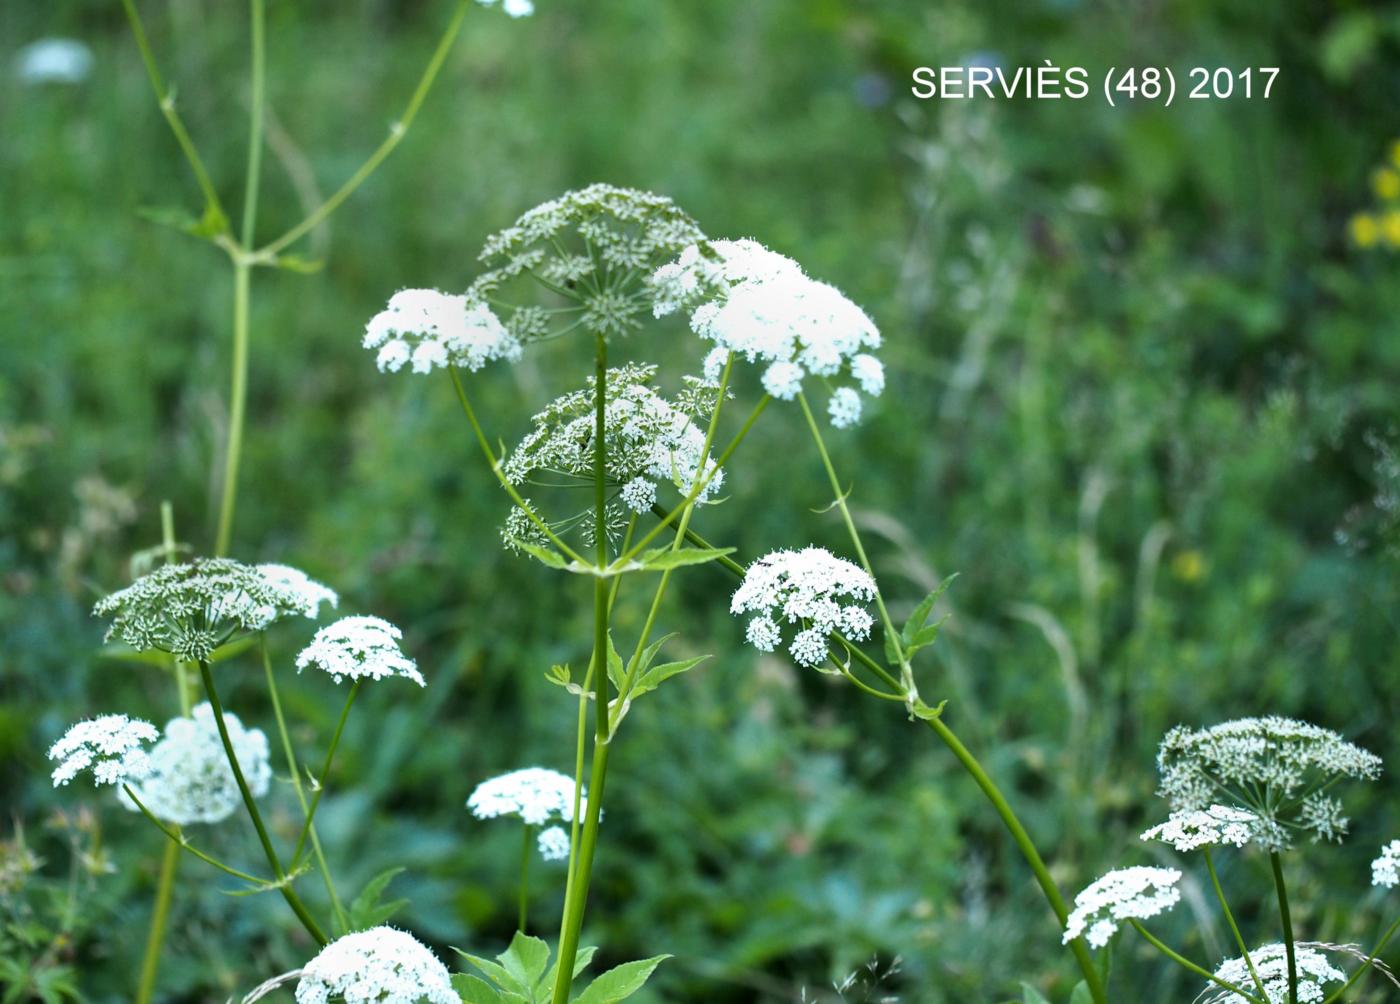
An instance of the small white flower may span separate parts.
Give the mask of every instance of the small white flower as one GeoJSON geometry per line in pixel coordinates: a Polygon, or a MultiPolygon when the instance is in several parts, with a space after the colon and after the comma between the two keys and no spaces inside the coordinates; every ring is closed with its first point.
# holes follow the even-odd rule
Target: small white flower
{"type": "Polygon", "coordinates": [[[404,655],[398,643],[403,634],[397,627],[377,617],[351,615],[318,630],[310,644],[299,653],[296,660],[298,673],[310,665],[315,665],[331,675],[338,684],[345,676],[356,680],[366,678],[377,680],[392,676],[403,676],[424,687],[425,682],[414,661],[404,655]]]}
{"type": "Polygon", "coordinates": [[[806,373],[800,365],[786,360],[780,360],[771,364],[765,371],[762,377],[762,383],[766,392],[778,400],[794,400],[801,390],[801,382],[806,373]]]}
{"type": "Polygon", "coordinates": [[[1379,887],[1393,888],[1400,883],[1400,840],[1393,840],[1382,848],[1380,856],[1372,862],[1372,885],[1379,887]]]}
{"type": "Polygon", "coordinates": [[[846,428],[859,423],[862,407],[861,399],[855,390],[848,387],[841,387],[834,391],[828,403],[828,411],[831,423],[836,428],[846,428]]]}
{"type": "Polygon", "coordinates": [[[1208,846],[1230,845],[1241,848],[1254,837],[1258,817],[1250,811],[1228,806],[1214,804],[1205,809],[1173,811],[1166,822],[1146,830],[1140,838],[1144,840],[1159,840],[1169,844],[1179,851],[1185,852],[1208,846]]]}
{"type": "Polygon", "coordinates": [[[869,354],[858,354],[851,361],[851,368],[852,374],[860,384],[863,392],[872,397],[877,397],[882,394],[885,384],[885,377],[883,365],[877,358],[869,354]]]}
{"type": "MultiPolygon", "coordinates": [[[[575,788],[573,779],[559,772],[539,767],[532,767],[503,774],[480,783],[466,802],[467,808],[479,819],[488,819],[508,815],[519,815],[528,825],[542,825],[552,818],[572,823],[575,788]]],[[[580,813],[586,811],[587,797],[585,791],[580,802],[580,813]]]]}
{"type": "Polygon", "coordinates": [[[565,860],[569,857],[570,849],[570,836],[562,827],[552,826],[542,831],[538,838],[538,850],[545,861],[558,861],[565,860]]]}
{"type": "MultiPolygon", "coordinates": [[[[1330,963],[1320,951],[1308,944],[1295,942],[1295,964],[1298,977],[1297,1000],[1300,1004],[1320,1004],[1326,997],[1324,984],[1345,981],[1345,974],[1330,963]]],[[[1289,984],[1286,945],[1274,942],[1250,952],[1249,959],[1264,988],[1269,1004],[1285,1004],[1289,999],[1289,984]]],[[[1253,992],[1255,988],[1248,964],[1243,957],[1223,962],[1214,973],[1217,978],[1253,992]]],[[[1198,999],[1204,1004],[1245,1004],[1246,998],[1232,991],[1223,990],[1212,982],[1198,999]]]]}
{"type": "Polygon", "coordinates": [[[863,569],[816,546],[797,551],[776,550],[752,563],[731,601],[731,614],[754,613],[746,631],[749,642],[761,651],[772,651],[781,640],[778,621],[802,625],[789,650],[800,665],[816,667],[826,661],[829,638],[837,631],[847,631],[855,641],[868,636],[872,620],[859,604],[874,600],[876,584],[863,569]]]}
{"type": "Polygon", "coordinates": [[[1149,918],[1172,908],[1181,899],[1177,885],[1183,875],[1179,870],[1138,866],[1111,871],[1084,889],[1075,899],[1075,907],[1069,916],[1062,939],[1065,944],[1083,936],[1093,948],[1104,948],[1123,920],[1149,918]]]}
{"type": "Polygon", "coordinates": [[[92,52],[82,41],[66,38],[43,38],[24,46],[18,53],[16,70],[19,80],[26,85],[39,85],[51,83],[68,84],[78,84],[87,78],[91,71],[93,60],[92,52]]]}
{"type": "Polygon", "coordinates": [[[333,1000],[356,1004],[459,1004],[461,1000],[452,988],[449,972],[429,950],[408,933],[385,926],[346,935],[328,944],[303,969],[295,993],[296,1004],[328,1004],[333,1000]]]}
{"type": "Polygon", "coordinates": [[[414,373],[424,373],[453,364],[475,372],[490,362],[500,360],[514,362],[521,357],[522,346],[485,303],[471,300],[466,295],[450,295],[433,289],[405,289],[390,298],[387,307],[368,322],[363,340],[364,347],[377,350],[376,364],[382,372],[397,372],[409,361],[414,373]]]}
{"type": "MultiPolygon", "coordinates": [[[[179,825],[220,822],[236,812],[243,802],[218,731],[211,705],[206,702],[194,707],[191,718],[177,717],[166,725],[163,737],[150,752],[150,772],[141,780],[128,782],[136,797],[154,816],[179,825]]],[[[262,797],[268,790],[272,776],[267,736],[259,729],[245,729],[237,716],[225,711],[224,722],[239,765],[253,797],[262,797]]],[[[121,803],[135,812],[139,808],[123,788],[118,794],[121,803]]]]}
{"type": "Polygon", "coordinates": [[[301,613],[308,618],[315,618],[319,616],[321,604],[326,602],[333,609],[338,606],[339,598],[335,591],[311,578],[298,569],[281,564],[267,563],[256,566],[256,570],[273,586],[290,594],[300,606],[301,613]]]}
{"type": "Polygon", "coordinates": [[[150,760],[142,744],[155,741],[159,736],[158,730],[148,722],[121,714],[109,714],[74,724],[48,751],[48,759],[60,762],[51,774],[54,786],[66,785],[79,773],[90,768],[96,784],[117,785],[146,776],[150,771],[150,760]]]}
{"type": "Polygon", "coordinates": [[[637,477],[625,484],[621,490],[620,495],[625,505],[634,512],[639,513],[649,512],[657,500],[657,487],[655,483],[642,477],[637,477]]]}
{"type": "Polygon", "coordinates": [[[729,359],[730,354],[729,350],[721,347],[717,347],[710,350],[705,357],[702,364],[702,373],[704,381],[711,386],[718,386],[722,377],[724,368],[729,359]]]}

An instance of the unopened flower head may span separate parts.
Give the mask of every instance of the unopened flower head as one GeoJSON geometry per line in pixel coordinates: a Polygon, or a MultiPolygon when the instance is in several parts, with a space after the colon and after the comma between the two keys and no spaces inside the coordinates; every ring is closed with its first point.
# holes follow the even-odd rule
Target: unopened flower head
{"type": "Polygon", "coordinates": [[[344,678],[377,680],[393,676],[405,677],[424,687],[425,682],[414,661],[403,654],[399,646],[402,633],[397,627],[377,617],[367,616],[348,616],[320,629],[309,644],[298,654],[296,661],[298,672],[313,665],[329,673],[338,684],[344,678]]]}
{"type": "Polygon", "coordinates": [[[51,774],[54,786],[66,785],[80,772],[91,769],[95,784],[117,785],[148,776],[151,768],[150,759],[143,746],[159,738],[159,731],[148,722],[121,714],[109,714],[74,724],[48,751],[48,758],[59,763],[51,774]]]}
{"type": "Polygon", "coordinates": [[[344,1001],[350,1004],[459,1004],[461,1000],[452,988],[450,973],[429,950],[409,934],[386,925],[343,936],[327,945],[303,969],[295,993],[296,1004],[328,1004],[332,1001],[344,1001]]]}
{"type": "MultiPolygon", "coordinates": [[[[150,753],[150,772],[144,777],[129,784],[137,800],[156,817],[181,825],[220,822],[238,811],[243,801],[219,735],[211,705],[204,702],[194,708],[190,717],[176,717],[166,725],[163,736],[150,753]]],[[[267,794],[272,776],[267,736],[259,729],[246,729],[236,715],[225,711],[224,720],[240,769],[254,798],[267,794]]],[[[123,804],[134,811],[139,808],[123,788],[118,795],[123,804]]]]}
{"type": "MultiPolygon", "coordinates": [[[[1331,964],[1324,954],[1309,944],[1294,942],[1295,963],[1298,977],[1297,1000],[1300,1004],[1319,1004],[1327,998],[1325,985],[1346,980],[1345,973],[1331,964]]],[[[1286,945],[1274,942],[1249,952],[1249,959],[1268,998],[1268,1004],[1286,1004],[1289,1000],[1289,978],[1286,945]]],[[[1217,978],[1254,992],[1255,987],[1249,964],[1243,957],[1223,962],[1214,973],[1217,978]]],[[[1232,991],[1220,989],[1217,984],[1211,984],[1198,999],[1205,1004],[1245,1004],[1248,999],[1232,991]]]]}
{"type": "Polygon", "coordinates": [[[1293,832],[1311,833],[1314,839],[1340,840],[1348,828],[1339,800],[1324,791],[1341,779],[1375,779],[1381,771],[1380,759],[1329,730],[1293,719],[1267,717],[1242,719],[1199,730],[1177,727],[1166,735],[1159,750],[1160,793],[1170,800],[1174,811],[1202,809],[1226,800],[1255,814],[1252,841],[1271,851],[1290,847],[1293,832]]]}
{"type": "Polygon", "coordinates": [[[1214,846],[1242,847],[1254,838],[1259,821],[1254,812],[1234,807],[1214,804],[1204,809],[1186,809],[1171,813],[1167,821],[1149,829],[1142,834],[1142,840],[1159,840],[1183,852],[1214,846]]]}
{"type": "Polygon", "coordinates": [[[833,390],[827,409],[833,426],[846,427],[860,421],[861,399],[851,381],[866,395],[877,396],[884,390],[884,367],[871,352],[881,345],[881,336],[869,316],[834,287],[808,277],[797,263],[750,240],[702,242],[686,247],[677,258],[652,274],[657,317],[687,309],[692,330],[716,346],[706,360],[706,375],[717,373],[731,353],[764,367],[762,381],[765,391],[777,399],[792,400],[802,391],[806,376],[849,381],[833,390]]]}
{"type": "Polygon", "coordinates": [[[522,355],[520,342],[484,302],[465,295],[453,295],[430,289],[404,289],[390,299],[386,308],[369,321],[363,339],[363,347],[377,350],[376,362],[382,372],[397,372],[407,364],[414,373],[425,373],[452,365],[476,372],[489,362],[500,360],[514,362],[522,355]]]}
{"type": "Polygon", "coordinates": [[[523,342],[578,327],[607,336],[622,334],[638,327],[652,305],[645,278],[663,262],[704,237],[695,222],[669,199],[653,193],[601,184],[566,193],[527,212],[512,225],[488,238],[480,258],[489,268],[473,284],[467,294],[485,302],[505,285],[524,275],[576,306],[553,312],[537,306],[504,309],[507,327],[523,342]]]}
{"type": "Polygon", "coordinates": [[[760,651],[773,652],[783,639],[780,624],[800,625],[788,650],[798,664],[819,668],[827,659],[829,640],[837,631],[854,641],[867,639],[874,621],[864,605],[876,597],[876,583],[863,569],[816,546],[796,551],[778,550],[762,557],[749,566],[741,584],[731,599],[732,615],[752,614],[746,630],[747,641],[760,651]]]}
{"type": "MultiPolygon", "coordinates": [[[[528,825],[542,825],[552,819],[573,822],[575,787],[573,778],[553,770],[533,767],[511,772],[492,778],[478,785],[467,801],[467,807],[478,819],[489,819],[507,815],[517,815],[528,825]]],[[[579,809],[581,814],[587,810],[586,791],[581,797],[579,809]]]]}
{"type": "Polygon", "coordinates": [[[1384,846],[1379,857],[1372,862],[1372,884],[1378,887],[1393,888],[1400,883],[1400,840],[1394,840],[1384,846]]]}
{"type": "Polygon", "coordinates": [[[1123,921],[1147,919],[1171,909],[1180,899],[1179,882],[1183,874],[1175,869],[1138,866],[1111,871],[1076,895],[1074,908],[1069,916],[1063,936],[1064,944],[1082,936],[1094,948],[1104,948],[1123,921]]]}
{"type": "Polygon", "coordinates": [[[315,614],[321,601],[334,597],[334,593],[286,566],[248,566],[229,559],[204,557],[187,563],[164,565],[96,603],[94,614],[113,619],[106,635],[138,650],[163,650],[186,662],[207,661],[215,649],[240,633],[258,631],[285,617],[315,614]]]}
{"type": "Polygon", "coordinates": [[[570,838],[568,832],[559,826],[552,826],[540,832],[538,839],[538,850],[545,861],[558,861],[565,860],[569,857],[570,849],[570,838]]]}
{"type": "MultiPolygon", "coordinates": [[[[698,487],[697,502],[712,501],[724,483],[724,471],[716,466],[713,455],[706,458],[702,469],[706,435],[695,420],[706,417],[714,396],[691,393],[672,404],[648,386],[656,373],[655,366],[628,365],[608,371],[605,392],[605,479],[610,492],[627,515],[650,511],[661,485],[671,485],[683,498],[698,487]]],[[[594,479],[595,382],[591,379],[583,389],[561,396],[533,418],[534,429],[509,455],[502,466],[505,477],[518,486],[530,483],[559,487],[588,489],[586,503],[552,524],[557,533],[579,527],[590,540],[596,531],[591,489],[594,479]]],[[[532,523],[517,519],[506,526],[505,538],[540,543],[532,523]]]]}

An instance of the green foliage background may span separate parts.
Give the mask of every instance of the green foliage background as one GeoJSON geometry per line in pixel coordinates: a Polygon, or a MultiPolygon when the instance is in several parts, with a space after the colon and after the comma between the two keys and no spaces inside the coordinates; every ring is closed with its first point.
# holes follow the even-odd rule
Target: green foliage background
{"type": "MultiPolygon", "coordinates": [[[[1396,538],[1400,286],[1395,258],[1348,248],[1344,224],[1394,133],[1400,10],[1393,4],[1122,3],[542,0],[528,22],[476,9],[407,142],[309,247],[322,273],[255,275],[251,409],[235,555],[296,564],[339,588],[346,607],[404,624],[430,687],[375,686],[353,721],[320,819],[332,859],[354,888],[391,863],[410,867],[393,889],[413,902],[398,919],[436,945],[498,950],[514,927],[515,831],[470,820],[462,802],[482,777],[525,764],[571,766],[573,703],[542,679],[552,661],[587,661],[586,589],[495,546],[504,501],[481,465],[445,380],[379,376],[357,339],[365,322],[399,286],[465,287],[482,237],[562,189],[601,180],[669,193],[713,235],[756,237],[846,290],[884,329],[891,385],[866,424],[835,442],[897,616],[952,570],[951,619],[921,682],[1013,797],[1067,889],[1155,854],[1135,837],[1165,811],[1153,794],[1155,743],[1167,726],[1273,712],[1315,719],[1400,764],[1396,538]],[[1271,99],[1107,107],[1101,100],[916,102],[907,95],[911,68],[979,60],[1026,65],[1282,66],[1271,99]]],[[[4,886],[6,979],[34,965],[96,1001],[128,1000],[145,930],[160,840],[103,796],[49,789],[42,751],[74,717],[118,708],[160,721],[175,712],[167,678],[100,657],[91,600],[126,581],[130,552],[158,542],[158,502],[173,500],[181,538],[208,547],[228,369],[228,272],[219,253],[142,219],[140,207],[197,208],[197,195],[152,99],[118,5],[88,1],[0,8],[1,59],[41,35],[76,35],[94,48],[95,72],[83,86],[30,88],[0,77],[0,800],[45,864],[17,886],[4,886]],[[112,872],[74,871],[83,907],[56,943],[79,804],[99,818],[112,872]]],[[[586,935],[608,963],[671,951],[649,992],[675,1002],[815,999],[871,958],[904,960],[880,990],[910,1001],[1006,1001],[1027,981],[1063,1000],[1073,972],[1028,873],[968,779],[930,735],[828,680],[752,654],[726,610],[729,582],[703,568],[685,575],[664,622],[684,651],[716,657],[639,706],[619,741],[586,935]]],[[[260,234],[267,239],[299,218],[307,188],[329,191],[377,144],[413,86],[450,2],[272,3],[269,8],[271,140],[260,234]]],[[[304,960],[308,946],[274,896],[232,899],[187,859],[164,971],[169,1000],[220,1001],[304,960]]],[[[246,15],[235,3],[141,3],[182,110],[230,205],[238,206],[246,128],[246,15]]],[[[776,406],[732,466],[729,503],[701,514],[700,531],[749,555],[815,540],[845,550],[797,414],[776,406]]],[[[1393,778],[1348,794],[1355,832],[1343,847],[1306,847],[1292,858],[1302,931],[1313,940],[1367,941],[1397,907],[1370,889],[1367,863],[1400,829],[1393,778]]],[[[477,378],[493,431],[512,442],[541,402],[581,381],[578,347],[563,343],[477,378]]],[[[279,638],[289,701],[304,750],[325,739],[339,700],[326,681],[290,675],[296,628],[279,638]]],[[[1117,962],[1124,1001],[1189,1000],[1198,988],[1127,941],[1117,962]]],[[[1243,922],[1256,941],[1277,940],[1263,861],[1245,854],[1225,868],[1243,922]]],[[[624,353],[693,371],[702,346],[678,326],[628,341],[624,353]]],[[[230,703],[245,719],[271,726],[253,662],[224,665],[230,703]]],[[[1190,936],[1206,900],[1192,894],[1167,922],[1205,963],[1230,953],[1227,932],[1190,936]]],[[[534,915],[548,934],[561,897],[559,871],[543,870],[534,915]]],[[[250,836],[232,823],[206,836],[225,855],[246,855],[250,836]]],[[[295,829],[288,792],[272,797],[278,827],[295,829]]],[[[643,611],[623,603],[619,630],[635,629],[643,611]]]]}

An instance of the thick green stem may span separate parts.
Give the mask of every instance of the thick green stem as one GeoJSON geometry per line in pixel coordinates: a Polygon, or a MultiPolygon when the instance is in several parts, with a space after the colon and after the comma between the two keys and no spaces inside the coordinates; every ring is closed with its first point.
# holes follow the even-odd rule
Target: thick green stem
{"type": "Polygon", "coordinates": [[[518,931],[523,934],[527,932],[528,903],[529,899],[529,873],[530,867],[532,827],[525,823],[522,827],[522,840],[518,902],[518,931]]]}
{"type": "Polygon", "coordinates": [[[238,487],[238,479],[246,408],[248,357],[250,293],[250,265],[239,260],[234,266],[234,282],[232,366],[228,425],[226,439],[223,477],[214,555],[223,557],[229,549],[238,487]]]}
{"type": "Polygon", "coordinates": [[[1337,1001],[1373,967],[1381,953],[1400,929],[1400,918],[1397,918],[1384,933],[1363,964],[1340,989],[1328,996],[1323,1004],[1332,1004],[1337,1001]]]}
{"type": "Polygon", "coordinates": [[[174,885],[174,877],[178,866],[180,847],[177,843],[167,842],[164,848],[156,895],[141,968],[136,1000],[138,1004],[149,1004],[153,997],[174,885]]]}
{"type": "MultiPolygon", "coordinates": [[[[557,976],[553,996],[553,1004],[568,1004],[576,955],[587,898],[605,784],[610,735],[607,669],[611,594],[608,580],[600,576],[594,579],[594,634],[592,660],[595,684],[595,735],[585,823],[578,846],[571,851],[571,874],[559,941],[557,976]]],[[[596,562],[599,569],[607,565],[606,506],[606,415],[607,347],[605,338],[600,334],[595,337],[594,503],[596,562]]],[[[582,777],[575,777],[577,804],[582,777]]]]}
{"type": "Polygon", "coordinates": [[[1297,1004],[1297,986],[1296,953],[1291,915],[1282,868],[1281,858],[1278,852],[1271,852],[1270,859],[1277,894],[1285,944],[1288,972],[1289,997],[1288,1004],[1297,1004]]]}
{"type": "Polygon", "coordinates": [[[1213,887],[1225,918],[1237,944],[1255,987],[1261,998],[1267,1001],[1268,994],[1255,968],[1246,943],[1234,918],[1216,871],[1211,852],[1208,846],[1204,848],[1204,856],[1213,887]]]}
{"type": "Polygon", "coordinates": [[[427,96],[459,32],[470,0],[458,0],[457,8],[422,75],[402,115],[391,125],[389,135],[371,155],[342,186],[304,219],[284,234],[257,252],[258,257],[270,257],[316,228],[328,217],[362,184],[367,180],[403,139],[427,96]]]}
{"type": "Polygon", "coordinates": [[[327,938],[289,882],[262,819],[255,800],[248,786],[229,736],[222,708],[207,661],[200,661],[199,666],[205,690],[229,765],[249,816],[254,826],[264,853],[278,883],[279,892],[310,935],[321,947],[328,943],[327,938]]]}
{"type": "Polygon", "coordinates": [[[1130,919],[1129,923],[1143,938],[1167,957],[1192,973],[1238,995],[1245,1000],[1252,1001],[1256,1004],[1269,1004],[1266,996],[1262,1001],[1242,988],[1219,977],[1176,952],[1153,935],[1136,919],[1130,919]]]}
{"type": "Polygon", "coordinates": [[[265,18],[265,0],[250,0],[251,28],[251,75],[248,146],[241,240],[245,248],[253,247],[260,184],[266,73],[265,18]]]}
{"type": "MultiPolygon", "coordinates": [[[[334,912],[342,930],[347,928],[346,916],[327,864],[318,834],[311,820],[312,816],[300,777],[300,766],[295,754],[281,705],[279,692],[264,638],[260,637],[260,645],[269,693],[293,788],[304,818],[305,827],[309,834],[314,856],[334,912]]],[[[292,856],[292,872],[298,868],[297,853],[292,856]]]]}

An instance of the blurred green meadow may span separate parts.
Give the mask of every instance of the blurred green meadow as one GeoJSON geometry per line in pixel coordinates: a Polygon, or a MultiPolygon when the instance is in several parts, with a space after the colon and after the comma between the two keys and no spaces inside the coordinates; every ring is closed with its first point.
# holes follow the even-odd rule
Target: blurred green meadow
{"type": "MultiPolygon", "coordinates": [[[[860,427],[832,439],[897,619],[951,571],[947,624],[920,681],[1021,810],[1067,893],[1116,865],[1168,861],[1136,836],[1167,812],[1155,794],[1155,745],[1167,727],[1277,712],[1328,725],[1400,767],[1400,398],[1400,254],[1349,240],[1348,219],[1375,202],[1370,177],[1400,130],[1400,8],[1394,4],[1122,3],[542,0],[529,20],[474,7],[425,107],[395,155],[299,252],[325,265],[311,276],[266,269],[254,274],[249,420],[233,555],[295,564],[340,590],[343,610],[377,612],[401,626],[430,686],[374,688],[350,725],[318,823],[329,854],[355,889],[389,864],[408,864],[391,889],[412,902],[395,920],[433,945],[493,954],[514,931],[517,831],[470,818],[462,803],[483,777],[524,765],[572,769],[574,702],[544,679],[553,662],[587,663],[589,587],[495,546],[507,502],[480,462],[445,377],[382,377],[358,342],[366,320],[401,286],[466,287],[483,237],[562,190],[601,180],[670,194],[712,236],[753,236],[845,290],[883,329],[890,386],[860,427]],[[1270,99],[1191,102],[913,100],[908,77],[916,65],[1040,64],[1282,67],[1270,99]]],[[[151,210],[199,211],[199,197],[156,106],[118,3],[0,6],[0,934],[3,999],[130,1000],[149,915],[161,838],[104,792],[51,788],[43,752],[72,719],[117,708],[161,722],[176,713],[166,675],[104,656],[92,601],[129,581],[131,554],[160,543],[159,503],[172,501],[179,539],[210,548],[228,393],[230,279],[221,252],[151,220],[151,210]],[[21,46],[48,35],[81,39],[94,57],[83,83],[26,85],[14,70],[21,46]]],[[[703,569],[684,577],[663,618],[684,654],[714,655],[635,713],[618,745],[584,940],[611,962],[673,952],[646,993],[666,1001],[835,1001],[832,983],[874,964],[843,1000],[1019,1001],[1023,981],[1062,1001],[1074,981],[1056,927],[1001,825],[942,745],[837,681],[752,652],[727,609],[731,582],[703,569]]],[[[454,5],[448,0],[270,3],[268,145],[259,236],[275,237],[351,173],[398,115],[454,5]]],[[[163,966],[164,1000],[221,1002],[305,961],[311,945],[274,895],[234,898],[187,858],[163,966]]],[[[227,205],[239,207],[247,125],[247,12],[213,0],[143,0],[152,42],[227,205]]],[[[775,406],[730,468],[727,503],[700,514],[696,528],[751,557],[774,547],[844,543],[796,412],[775,406]]],[[[1314,941],[1369,942],[1397,908],[1369,885],[1368,863],[1400,827],[1391,774],[1346,792],[1351,838],[1292,856],[1298,924],[1314,941]]],[[[565,340],[474,378],[489,430],[513,443],[545,400],[580,383],[581,349],[565,340]]],[[[1222,874],[1252,941],[1277,940],[1263,856],[1226,856],[1222,874]]],[[[1235,952],[1191,870],[1182,908],[1162,922],[1209,964],[1235,952]]],[[[1132,1001],[1190,1001],[1200,986],[1127,940],[1116,964],[1141,976],[1132,1001]]],[[[324,681],[287,674],[285,698],[309,748],[333,727],[339,699],[324,681]]],[[[695,370],[704,347],[680,325],[623,344],[624,355],[695,370]]],[[[250,724],[268,725],[255,657],[221,666],[229,703],[250,724]]],[[[536,871],[538,933],[552,934],[564,873],[546,865],[536,871]]],[[[256,848],[241,819],[203,837],[235,861],[256,848]]],[[[300,819],[285,783],[268,799],[273,825],[294,835],[300,819]]],[[[646,609],[622,602],[618,628],[634,631],[646,609]]],[[[283,670],[303,640],[296,627],[280,641],[283,670]]]]}

